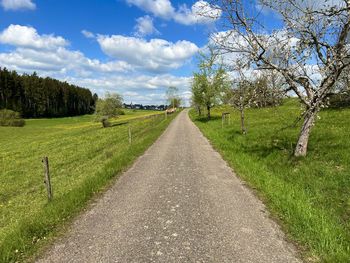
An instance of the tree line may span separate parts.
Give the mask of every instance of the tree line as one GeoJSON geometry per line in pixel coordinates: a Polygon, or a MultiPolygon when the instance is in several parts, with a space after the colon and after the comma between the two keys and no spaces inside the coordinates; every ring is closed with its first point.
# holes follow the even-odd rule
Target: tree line
{"type": "Polygon", "coordinates": [[[98,98],[97,94],[92,94],[89,89],[84,88],[54,79],[49,77],[43,78],[38,76],[35,72],[31,75],[25,74],[21,75],[14,71],[10,71],[5,68],[0,68],[0,109],[9,109],[20,113],[22,117],[28,118],[47,117],[57,117],[74,116],[93,113],[95,109],[95,105],[98,98]]]}

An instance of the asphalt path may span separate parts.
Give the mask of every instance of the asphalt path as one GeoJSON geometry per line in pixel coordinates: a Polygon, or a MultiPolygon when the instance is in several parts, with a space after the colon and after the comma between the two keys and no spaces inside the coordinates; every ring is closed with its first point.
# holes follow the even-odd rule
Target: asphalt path
{"type": "Polygon", "coordinates": [[[114,185],[85,212],[76,219],[65,236],[59,239],[38,262],[187,262],[253,262],[274,263],[301,262],[294,247],[285,240],[285,236],[278,226],[270,217],[264,205],[236,176],[188,117],[186,109],[178,115],[159,139],[119,178],[114,185]]]}

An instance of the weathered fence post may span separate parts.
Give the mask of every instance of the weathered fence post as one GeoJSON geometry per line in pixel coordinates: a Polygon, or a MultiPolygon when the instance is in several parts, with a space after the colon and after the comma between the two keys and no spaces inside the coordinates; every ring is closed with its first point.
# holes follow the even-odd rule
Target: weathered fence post
{"type": "Polygon", "coordinates": [[[51,182],[49,171],[49,164],[48,157],[43,157],[42,162],[43,162],[44,170],[44,182],[45,184],[47,189],[48,199],[50,201],[52,200],[53,196],[51,182]]]}
{"type": "Polygon", "coordinates": [[[167,120],[167,111],[165,109],[165,120],[167,120]]]}
{"type": "Polygon", "coordinates": [[[129,144],[133,143],[132,142],[132,138],[131,129],[129,125],[128,130],[129,144]]]}
{"type": "Polygon", "coordinates": [[[227,119],[229,120],[227,121],[230,126],[231,123],[230,118],[230,114],[229,112],[225,112],[223,113],[222,114],[222,128],[224,127],[224,123],[225,124],[227,119]]]}

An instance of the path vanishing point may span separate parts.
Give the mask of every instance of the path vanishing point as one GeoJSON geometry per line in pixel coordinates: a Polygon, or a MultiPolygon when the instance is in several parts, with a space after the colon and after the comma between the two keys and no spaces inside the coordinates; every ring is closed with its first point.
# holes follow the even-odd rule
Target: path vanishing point
{"type": "Polygon", "coordinates": [[[85,212],[76,219],[65,236],[59,239],[38,262],[120,262],[124,263],[141,262],[245,262],[279,263],[300,262],[294,247],[286,241],[283,233],[275,222],[270,219],[265,207],[232,171],[188,117],[188,111],[184,110],[178,115],[159,139],[118,179],[114,185],[85,212]]]}

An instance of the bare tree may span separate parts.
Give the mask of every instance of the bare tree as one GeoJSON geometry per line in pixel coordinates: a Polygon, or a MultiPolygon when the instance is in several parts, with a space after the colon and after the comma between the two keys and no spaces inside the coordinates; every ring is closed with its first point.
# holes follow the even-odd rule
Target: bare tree
{"type": "Polygon", "coordinates": [[[295,156],[306,156],[309,136],[317,115],[325,104],[327,96],[331,93],[343,70],[350,65],[349,58],[350,4],[349,0],[277,0],[244,1],[240,0],[212,0],[212,7],[221,11],[224,30],[212,35],[212,40],[223,54],[229,54],[232,58],[245,63],[248,68],[270,70],[282,75],[288,87],[285,91],[293,91],[305,107],[303,115],[303,122],[297,144],[294,152],[295,156]],[[275,18],[277,23],[282,24],[284,28],[272,31],[270,27],[262,22],[267,19],[261,19],[268,11],[271,19],[275,18]]]}
{"type": "Polygon", "coordinates": [[[285,84],[283,80],[279,74],[273,71],[263,70],[265,71],[259,71],[259,75],[254,82],[255,96],[255,106],[260,108],[265,107],[273,107],[282,104],[283,100],[286,96],[286,93],[284,89],[285,84]]]}
{"type": "Polygon", "coordinates": [[[232,82],[233,87],[232,88],[229,92],[231,97],[229,101],[232,106],[238,110],[239,110],[240,114],[241,124],[241,133],[245,135],[247,132],[245,124],[245,109],[251,107],[254,102],[254,97],[255,93],[253,85],[250,81],[245,79],[246,80],[241,80],[238,82],[232,82]]]}
{"type": "Polygon", "coordinates": [[[179,94],[179,89],[177,87],[173,86],[169,86],[166,92],[166,95],[167,101],[172,108],[174,109],[180,107],[181,103],[181,98],[179,94]]]}

